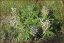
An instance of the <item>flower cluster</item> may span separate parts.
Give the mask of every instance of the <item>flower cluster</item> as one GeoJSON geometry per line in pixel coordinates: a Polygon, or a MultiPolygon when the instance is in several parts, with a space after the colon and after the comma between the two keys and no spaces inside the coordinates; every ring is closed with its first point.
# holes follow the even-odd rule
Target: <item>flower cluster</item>
{"type": "Polygon", "coordinates": [[[35,35],[38,31],[37,32],[38,29],[34,26],[33,25],[30,29],[30,33],[31,31],[32,35],[35,35]]]}
{"type": "Polygon", "coordinates": [[[39,18],[42,25],[43,33],[45,33],[46,30],[48,30],[50,26],[50,21],[49,20],[45,20],[43,17],[42,19],[39,18]],[[45,20],[45,21],[44,20],[45,20]]]}
{"type": "Polygon", "coordinates": [[[15,17],[13,16],[9,18],[10,25],[14,26],[16,22],[17,22],[15,17]]]}
{"type": "Polygon", "coordinates": [[[9,21],[10,25],[15,27],[16,29],[17,27],[18,24],[16,23],[19,21],[19,17],[18,19],[14,14],[16,14],[16,10],[18,9],[14,8],[11,8],[12,12],[11,10],[12,14],[12,15],[9,19],[9,21]]]}
{"type": "Polygon", "coordinates": [[[11,10],[11,14],[15,16],[17,13],[17,8],[11,8],[12,12],[11,10]]]}
{"type": "Polygon", "coordinates": [[[49,9],[46,7],[44,5],[41,11],[43,15],[48,15],[49,13],[49,9]]]}
{"type": "Polygon", "coordinates": [[[44,32],[43,32],[44,34],[46,30],[49,29],[50,25],[50,21],[48,20],[46,20],[43,24],[42,29],[43,27],[44,32]]]}

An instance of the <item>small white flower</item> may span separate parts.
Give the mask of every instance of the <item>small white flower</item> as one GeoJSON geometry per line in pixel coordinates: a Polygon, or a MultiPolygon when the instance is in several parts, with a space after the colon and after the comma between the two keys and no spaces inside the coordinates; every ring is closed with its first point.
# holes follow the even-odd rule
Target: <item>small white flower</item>
{"type": "Polygon", "coordinates": [[[13,14],[14,13],[15,13],[17,9],[15,8],[11,8],[13,14]]]}

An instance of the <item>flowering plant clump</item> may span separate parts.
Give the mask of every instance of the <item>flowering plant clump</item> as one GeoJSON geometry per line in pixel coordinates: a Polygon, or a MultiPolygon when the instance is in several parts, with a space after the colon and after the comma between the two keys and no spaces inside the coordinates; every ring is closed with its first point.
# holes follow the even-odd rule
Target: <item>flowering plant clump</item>
{"type": "Polygon", "coordinates": [[[47,1],[48,2],[44,1],[44,3],[36,2],[38,3],[34,2],[26,2],[28,1],[25,2],[21,1],[23,2],[14,1],[16,2],[5,1],[3,2],[2,0],[2,3],[1,8],[3,17],[2,18],[0,22],[2,22],[0,24],[1,24],[0,28],[3,28],[1,29],[0,30],[0,41],[3,42],[19,42],[30,41],[34,41],[38,42],[41,41],[39,42],[44,41],[44,42],[47,41],[61,41],[58,39],[61,39],[61,35],[58,33],[61,33],[61,29],[62,23],[61,22],[62,20],[60,16],[62,14],[61,11],[61,7],[57,7],[57,6],[61,6],[62,3],[58,1],[59,2],[51,1],[53,2],[47,1]]]}
{"type": "Polygon", "coordinates": [[[48,30],[51,24],[49,20],[47,20],[47,17],[50,11],[49,10],[47,7],[43,6],[42,10],[41,11],[43,15],[43,18],[39,18],[40,21],[42,26],[43,33],[45,33],[46,30],[48,30]]]}

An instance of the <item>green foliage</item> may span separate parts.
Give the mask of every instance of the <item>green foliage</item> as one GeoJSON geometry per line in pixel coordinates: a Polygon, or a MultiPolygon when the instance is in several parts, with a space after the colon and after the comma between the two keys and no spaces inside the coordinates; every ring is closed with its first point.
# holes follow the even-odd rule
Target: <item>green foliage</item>
{"type": "Polygon", "coordinates": [[[7,31],[4,29],[2,29],[0,33],[1,36],[0,37],[1,39],[0,40],[1,42],[5,42],[7,38],[7,31]]]}
{"type": "Polygon", "coordinates": [[[54,35],[55,34],[51,31],[47,30],[44,34],[43,37],[45,38],[49,38],[49,37],[54,35]]]}

